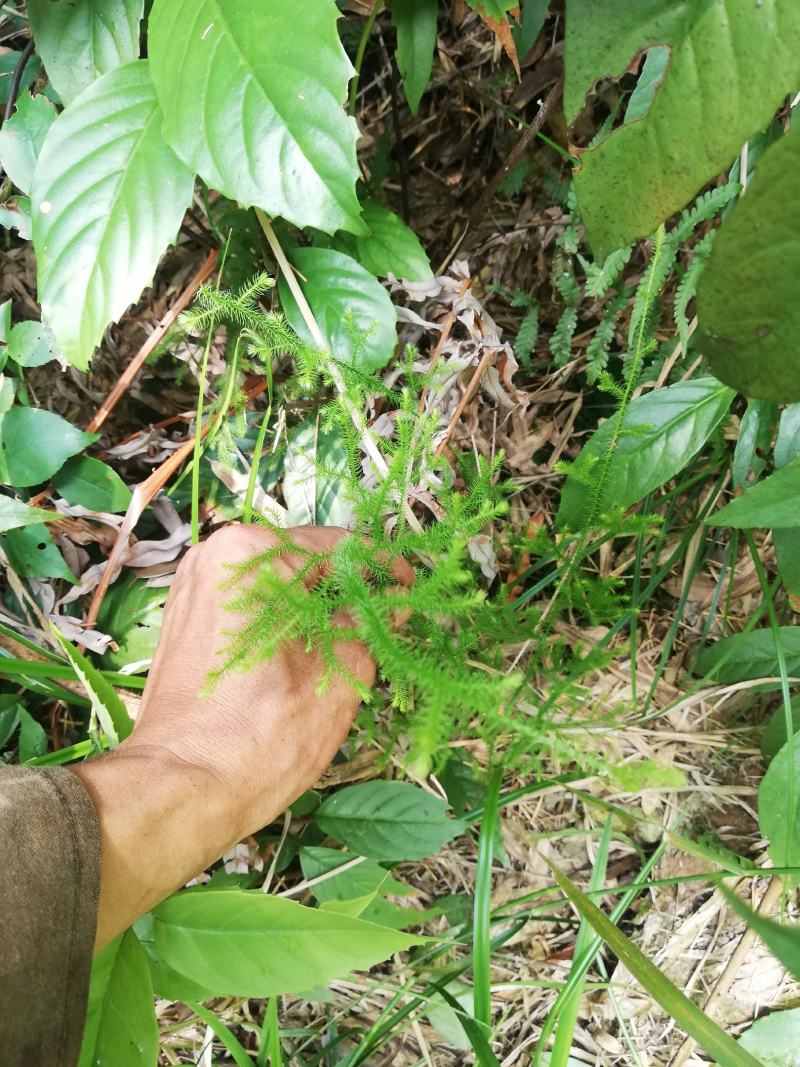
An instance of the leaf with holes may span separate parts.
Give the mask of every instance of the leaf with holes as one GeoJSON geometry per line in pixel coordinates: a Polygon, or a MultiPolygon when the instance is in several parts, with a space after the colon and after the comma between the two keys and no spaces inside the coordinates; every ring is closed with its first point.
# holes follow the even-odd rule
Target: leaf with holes
{"type": "MultiPolygon", "coordinates": [[[[677,475],[700,450],[728,412],[735,392],[709,377],[680,383],[643,394],[631,403],[626,412],[616,447],[609,460],[605,482],[595,508],[598,515],[610,507],[627,508],[677,475]]],[[[587,520],[593,501],[592,475],[598,464],[602,463],[613,437],[615,421],[612,417],[597,430],[580,452],[579,462],[587,466],[587,481],[570,474],[564,488],[557,517],[559,527],[579,530],[587,520]]]]}
{"type": "Polygon", "coordinates": [[[422,95],[430,79],[437,36],[438,0],[392,0],[391,16],[397,32],[396,60],[398,69],[403,79],[404,92],[412,114],[416,115],[422,95]]]}
{"type": "Polygon", "coordinates": [[[18,576],[26,578],[53,578],[62,579],[72,584],[76,584],[77,580],[55,544],[50,533],[44,525],[35,524],[10,531],[1,539],[10,564],[18,576]]]}
{"type": "Polygon", "coordinates": [[[663,0],[607,0],[568,0],[565,47],[566,82],[564,96],[567,121],[574,121],[590,88],[602,77],[621,77],[641,52],[658,44],[670,48],[668,69],[647,113],[640,120],[624,124],[593,148],[582,152],[575,181],[578,200],[590,243],[598,258],[638,237],[647,236],[731,162],[748,136],[767,125],[783,98],[800,84],[800,11],[795,0],[742,3],[737,0],[710,0],[700,5],[663,0]]]}
{"type": "Polygon", "coordinates": [[[446,802],[423,789],[406,782],[377,780],[344,788],[326,799],[315,814],[315,822],[323,832],[359,854],[377,860],[406,860],[421,859],[436,852],[440,847],[464,831],[464,824],[448,817],[446,802]]]}
{"type": "Polygon", "coordinates": [[[144,11],[144,0],[81,0],[77,3],[66,0],[28,0],[27,9],[37,50],[44,63],[50,80],[64,103],[68,104],[84,89],[102,75],[139,57],[140,24],[144,11]]]}
{"type": "Polygon", "coordinates": [[[747,396],[783,403],[800,400],[800,360],[797,348],[800,314],[795,297],[795,281],[800,269],[800,142],[800,131],[795,127],[764,154],[746,194],[733,208],[718,232],[707,264],[698,284],[697,304],[700,333],[698,347],[718,377],[747,396]]]}
{"type": "Polygon", "coordinates": [[[151,280],[161,254],[176,235],[193,190],[193,176],[161,137],[162,118],[145,60],[112,70],[95,82],[52,124],[37,162],[33,185],[33,236],[39,274],[39,294],[45,318],[70,363],[85,370],[109,322],[117,319],[151,280]]]}
{"type": "MultiPolygon", "coordinates": [[[[390,361],[397,343],[396,325],[397,315],[387,292],[374,276],[347,254],[328,249],[312,247],[292,249],[290,258],[302,276],[303,290],[333,356],[344,363],[354,364],[370,371],[379,370],[390,361]]],[[[290,324],[303,339],[314,345],[314,340],[285,280],[281,278],[279,288],[283,309],[290,324]]]]}
{"type": "Polygon", "coordinates": [[[0,130],[0,161],[9,177],[23,193],[30,194],[35,163],[47,133],[56,117],[56,112],[52,103],[43,95],[32,96],[26,92],[19,98],[14,114],[5,122],[0,130]]]}
{"type": "Polygon", "coordinates": [[[15,407],[0,417],[0,484],[24,487],[40,484],[52,476],[69,457],[81,451],[97,439],[99,435],[84,433],[56,414],[42,409],[15,407]]]}
{"type": "Polygon", "coordinates": [[[150,17],[148,45],[153,77],[165,117],[164,134],[179,156],[211,186],[246,206],[254,205],[301,226],[313,226],[331,234],[339,228],[363,233],[355,187],[358,171],[355,147],[358,131],[355,119],[346,116],[342,107],[353,68],[339,40],[336,24],[339,14],[334,0],[305,0],[297,4],[233,0],[156,0],[150,17]]]}

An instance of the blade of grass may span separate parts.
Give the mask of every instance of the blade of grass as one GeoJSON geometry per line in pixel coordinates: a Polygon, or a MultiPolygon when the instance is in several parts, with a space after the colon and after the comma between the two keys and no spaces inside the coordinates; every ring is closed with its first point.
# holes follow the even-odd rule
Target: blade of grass
{"type": "MultiPolygon", "coordinates": [[[[572,1047],[573,1035],[579,1012],[585,977],[585,972],[579,978],[574,990],[562,1002],[555,1036],[549,1062],[549,1067],[567,1067],[572,1047]]],[[[608,815],[605,822],[590,881],[590,890],[597,890],[602,886],[605,879],[612,836],[612,817],[608,815]]],[[[572,967],[577,969],[577,962],[589,946],[592,939],[591,928],[586,918],[582,918],[576,940],[572,967]]],[[[549,1015],[544,1028],[548,1029],[549,1015]]]]}
{"type": "Polygon", "coordinates": [[[278,1013],[278,997],[272,997],[266,1002],[264,1019],[260,1033],[259,1049],[256,1062],[257,1067],[282,1067],[283,1059],[281,1046],[278,1013]]]}
{"type": "Polygon", "coordinates": [[[253,1060],[226,1024],[211,1011],[200,1004],[195,1002],[187,1002],[187,1006],[210,1027],[231,1055],[238,1067],[253,1067],[253,1060]]]}
{"type": "Polygon", "coordinates": [[[473,942],[474,1018],[490,1028],[492,1020],[491,993],[491,904],[492,870],[495,834],[498,818],[498,803],[503,770],[498,767],[492,771],[487,786],[486,800],[480,829],[475,889],[473,942]]]}
{"type": "Polygon", "coordinates": [[[756,1059],[740,1046],[724,1031],[713,1022],[662,973],[572,881],[554,866],[550,865],[555,880],[582,917],[586,918],[593,928],[642,986],[676,1023],[695,1039],[700,1047],[722,1067],[762,1067],[756,1059]]]}
{"type": "Polygon", "coordinates": [[[98,718],[112,748],[131,734],[133,723],[124,704],[113,688],[99,672],[78,649],[74,648],[53,625],[53,632],[91,701],[92,714],[98,718]]]}

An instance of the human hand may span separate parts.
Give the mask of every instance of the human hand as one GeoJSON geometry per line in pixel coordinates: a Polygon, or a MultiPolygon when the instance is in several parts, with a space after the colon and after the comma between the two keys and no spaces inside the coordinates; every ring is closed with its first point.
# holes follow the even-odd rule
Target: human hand
{"type": "MultiPolygon", "coordinates": [[[[241,563],[274,545],[274,535],[259,527],[230,526],[189,551],[180,564],[169,595],[160,638],[134,731],[115,751],[74,768],[90,791],[101,823],[102,869],[98,948],[221,855],[236,842],[268,823],[317,780],[347,735],[360,703],[356,692],[342,677],[334,677],[322,695],[316,692],[323,670],[320,658],[296,642],[284,648],[277,656],[244,672],[227,672],[208,695],[201,695],[229,632],[240,622],[225,606],[231,592],[221,587],[229,575],[226,565],[241,563]]],[[[374,682],[375,667],[364,644],[348,640],[338,647],[342,664],[367,687],[374,682]]],[[[347,532],[336,528],[305,526],[290,531],[293,541],[313,551],[332,549],[347,532]]],[[[288,576],[299,561],[283,556],[274,564],[288,576]]]]}

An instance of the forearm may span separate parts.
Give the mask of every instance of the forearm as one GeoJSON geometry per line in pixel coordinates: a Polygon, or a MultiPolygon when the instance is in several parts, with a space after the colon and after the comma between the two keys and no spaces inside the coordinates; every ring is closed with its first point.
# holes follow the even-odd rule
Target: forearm
{"type": "Polygon", "coordinates": [[[99,819],[101,842],[101,884],[95,951],[99,950],[157,904],[217,859],[234,842],[227,840],[231,821],[216,783],[204,769],[161,759],[157,754],[133,744],[124,743],[113,752],[72,767],[90,795],[99,819]]]}

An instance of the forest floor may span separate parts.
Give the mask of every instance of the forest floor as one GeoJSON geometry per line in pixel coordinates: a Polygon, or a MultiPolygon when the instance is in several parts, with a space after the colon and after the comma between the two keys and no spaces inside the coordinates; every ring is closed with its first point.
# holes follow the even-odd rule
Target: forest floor
{"type": "MultiPolygon", "coordinates": [[[[468,369],[442,404],[452,413],[474,376],[481,375],[452,432],[451,448],[490,456],[505,451],[503,474],[514,483],[510,523],[522,530],[552,524],[563,479],[556,463],[574,457],[604,411],[585,375],[584,351],[598,324],[600,308],[582,304],[569,362],[554,369],[547,343],[563,309],[553,283],[558,237],[568,224],[564,120],[557,107],[492,197],[482,195],[520,138],[512,114],[532,120],[560,71],[560,43],[544,41],[517,79],[496,38],[477,17],[470,15],[440,39],[435,79],[416,120],[405,113],[399,143],[394,119],[400,104],[378,24],[361,79],[359,108],[364,166],[380,168],[389,144],[398,166],[382,186],[389,206],[407,218],[427,250],[438,278],[423,294],[395,286],[403,338],[431,353],[451,312],[450,346],[468,361],[468,369]],[[532,351],[519,351],[519,329],[532,302],[539,307],[538,339],[532,351]],[[489,372],[477,371],[485,345],[495,346],[489,372]]],[[[636,881],[645,859],[661,848],[654,879],[687,878],[640,895],[620,924],[640,948],[726,1028],[736,1033],[766,1006],[800,1004],[798,987],[730,912],[722,896],[702,878],[711,860],[674,846],[669,835],[689,831],[760,866],[767,862],[754,807],[763,767],[754,729],[766,702],[745,683],[690,691],[685,678],[692,651],[716,629],[706,626],[719,577],[719,561],[709,557],[697,568],[682,553],[638,613],[635,627],[614,637],[609,663],[584,682],[582,719],[568,720],[538,770],[543,790],[508,803],[501,812],[503,854],[494,866],[492,904],[508,905],[551,884],[548,859],[581,883],[592,869],[608,803],[628,814],[606,876],[611,885],[636,881]],[[643,777],[595,775],[594,766],[629,765],[652,771],[643,777]],[[585,775],[562,784],[573,746],[580,749],[585,775]]],[[[132,356],[177,300],[213,245],[199,202],[176,248],[165,257],[154,286],[108,335],[88,374],[31,369],[25,381],[34,401],[79,425],[89,424],[132,356]]],[[[197,346],[185,339],[147,362],[101,429],[106,458],[130,485],[142,480],[184,441],[196,402],[197,346]]],[[[575,1033],[576,1064],[698,1065],[706,1062],[609,952],[591,972],[575,1033]]],[[[494,999],[500,1010],[496,1046],[503,1067],[528,1064],[553,998],[571,963],[576,928],[564,911],[526,922],[493,957],[494,999]]],[[[402,960],[368,975],[333,983],[327,1003],[283,997],[280,1024],[299,1033],[337,1024],[363,1030],[376,1018],[403,972],[402,960]]],[[[476,877],[477,839],[463,836],[428,860],[400,865],[394,872],[415,891],[404,904],[431,908],[443,894],[470,894],[476,877]]],[[[161,1002],[162,1064],[227,1062],[188,1008],[161,1002]]],[[[472,1058],[424,1020],[411,1024],[371,1062],[396,1065],[469,1063],[472,1058]]],[[[155,544],[123,570],[166,586],[189,537],[179,513],[166,508],[155,544]]],[[[365,736],[329,774],[326,784],[356,782],[385,771],[384,757],[403,766],[403,752],[384,753],[365,736]]],[[[37,312],[32,251],[20,243],[5,254],[3,289],[32,316],[37,312]]],[[[749,618],[760,592],[755,568],[744,550],[725,591],[728,624],[734,629],[749,618]]],[[[62,523],[60,543],[71,542],[73,564],[91,590],[82,537],[103,537],[76,514],[62,523]]],[[[611,541],[594,558],[604,576],[627,575],[636,564],[630,541],[611,541]]],[[[263,1002],[219,1002],[214,1007],[230,1026],[245,1034],[260,1026],[263,1002]]],[[[556,630],[570,645],[592,647],[605,631],[564,619],[556,630]]],[[[486,560],[487,578],[514,588],[513,560],[501,551],[486,560]]],[[[244,847],[227,861],[244,869],[265,859],[244,847]]],[[[508,635],[508,665],[524,654],[525,635],[508,635]]],[[[205,501],[206,524],[225,520],[224,506],[205,501]]],[[[70,726],[56,714],[51,733],[55,745],[70,726]]],[[[643,562],[637,580],[645,585],[657,561],[643,562]]],[[[633,254],[629,275],[644,270],[645,257],[633,254]]],[[[752,881],[754,907],[769,882],[752,881]]],[[[277,875],[274,890],[291,888],[291,875],[277,875]]],[[[456,737],[481,764],[487,754],[456,737]]],[[[700,495],[715,491],[712,479],[693,488],[700,495]]],[[[526,784],[509,773],[504,791],[526,784]]],[[[224,352],[214,347],[210,374],[224,352]]],[[[418,783],[436,792],[437,781],[418,783]]]]}

